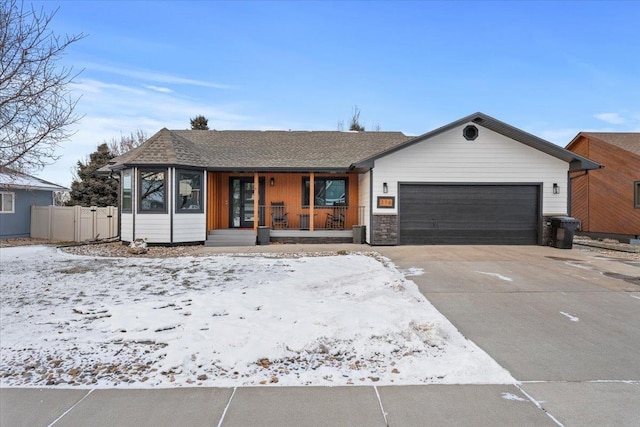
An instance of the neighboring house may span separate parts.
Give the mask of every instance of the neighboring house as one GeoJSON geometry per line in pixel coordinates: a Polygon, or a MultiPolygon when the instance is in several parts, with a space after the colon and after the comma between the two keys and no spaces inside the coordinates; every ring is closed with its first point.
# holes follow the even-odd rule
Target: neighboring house
{"type": "Polygon", "coordinates": [[[204,131],[163,129],[133,150],[113,160],[102,172],[121,175],[121,237],[124,242],[144,237],[151,243],[201,242],[237,230],[250,230],[255,239],[255,231],[260,226],[271,227],[271,241],[350,241],[352,226],[365,225],[367,243],[375,245],[419,244],[544,244],[548,216],[568,214],[568,171],[596,169],[598,164],[481,113],[476,113],[416,138],[397,132],[204,131]]]}
{"type": "Polygon", "coordinates": [[[603,169],[588,173],[572,172],[571,215],[581,220],[582,225],[581,229],[596,236],[600,234],[621,238],[638,237],[640,233],[640,133],[580,132],[565,148],[575,153],[589,158],[601,164],[603,169]]]}
{"type": "Polygon", "coordinates": [[[30,175],[25,174],[3,167],[0,171],[0,238],[15,238],[30,237],[31,221],[31,206],[48,206],[54,204],[54,191],[68,191],[67,188],[45,181],[30,175]]]}

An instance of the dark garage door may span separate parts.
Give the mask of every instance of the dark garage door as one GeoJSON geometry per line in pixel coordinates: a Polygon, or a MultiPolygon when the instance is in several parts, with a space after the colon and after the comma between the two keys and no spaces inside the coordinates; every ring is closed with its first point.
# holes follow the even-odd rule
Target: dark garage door
{"type": "Polygon", "coordinates": [[[476,244],[499,245],[538,245],[539,199],[539,185],[484,185],[401,184],[399,190],[400,244],[476,244]]]}

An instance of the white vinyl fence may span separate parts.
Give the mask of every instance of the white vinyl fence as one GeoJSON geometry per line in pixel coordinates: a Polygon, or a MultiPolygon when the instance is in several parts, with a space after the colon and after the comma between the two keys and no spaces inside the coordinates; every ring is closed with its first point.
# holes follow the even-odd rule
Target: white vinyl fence
{"type": "Polygon", "coordinates": [[[116,207],[86,207],[74,206],[70,207],[52,206],[31,206],[31,237],[59,241],[71,241],[80,242],[88,240],[111,238],[118,236],[118,211],[116,207]]]}

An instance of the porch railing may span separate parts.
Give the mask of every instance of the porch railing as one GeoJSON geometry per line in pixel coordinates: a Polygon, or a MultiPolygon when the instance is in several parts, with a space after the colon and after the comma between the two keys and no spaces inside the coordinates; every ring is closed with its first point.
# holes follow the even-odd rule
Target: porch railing
{"type": "Polygon", "coordinates": [[[311,216],[311,210],[309,206],[273,205],[264,206],[262,204],[259,208],[259,226],[267,226],[273,229],[281,229],[310,230],[313,223],[313,230],[349,230],[355,225],[360,225],[364,223],[365,206],[345,206],[341,205],[331,206],[316,206],[313,210],[313,220],[311,216]]]}

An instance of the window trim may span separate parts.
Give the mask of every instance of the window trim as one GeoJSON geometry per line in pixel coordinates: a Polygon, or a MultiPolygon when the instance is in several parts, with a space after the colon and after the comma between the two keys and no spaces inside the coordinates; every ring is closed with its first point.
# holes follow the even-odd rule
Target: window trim
{"type": "MultiPolygon", "coordinates": [[[[315,176],[314,179],[314,191],[318,182],[318,181],[337,180],[343,180],[345,184],[345,201],[343,206],[349,206],[349,177],[343,176],[338,177],[322,176],[315,176]]],[[[311,205],[309,203],[305,204],[305,197],[310,196],[307,192],[306,182],[310,182],[310,176],[302,176],[302,206],[307,208],[311,205]]],[[[314,208],[332,208],[336,205],[319,205],[315,204],[315,196],[314,199],[314,208]]]]}
{"type": "Polygon", "coordinates": [[[15,192],[2,191],[1,193],[0,191],[0,214],[14,214],[15,212],[15,203],[16,199],[15,196],[15,192]],[[10,195],[12,200],[11,209],[10,211],[6,210],[8,211],[3,210],[4,202],[4,196],[6,195],[10,195]]]}
{"type": "Polygon", "coordinates": [[[132,169],[122,170],[121,201],[121,207],[122,213],[128,214],[133,213],[134,186],[133,179],[133,173],[132,169]],[[128,175],[130,180],[130,193],[129,197],[130,203],[129,209],[124,207],[124,199],[125,201],[124,191],[125,175],[128,175]]]}
{"type": "Polygon", "coordinates": [[[167,199],[167,185],[169,178],[168,169],[160,168],[139,168],[138,173],[137,186],[136,186],[138,193],[136,197],[137,203],[137,213],[142,214],[167,214],[169,201],[167,199]],[[143,183],[142,174],[145,173],[164,173],[164,179],[163,192],[164,208],[162,209],[144,209],[142,202],[142,181],[143,183]]]}
{"type": "Polygon", "coordinates": [[[203,193],[204,175],[202,171],[197,170],[179,169],[175,169],[175,214],[200,214],[204,213],[204,200],[203,193]],[[199,203],[200,209],[179,209],[180,189],[180,173],[196,174],[200,175],[199,203]]]}
{"type": "Polygon", "coordinates": [[[636,181],[635,180],[633,189],[634,191],[634,208],[639,209],[640,209],[640,181],[636,181]]]}

